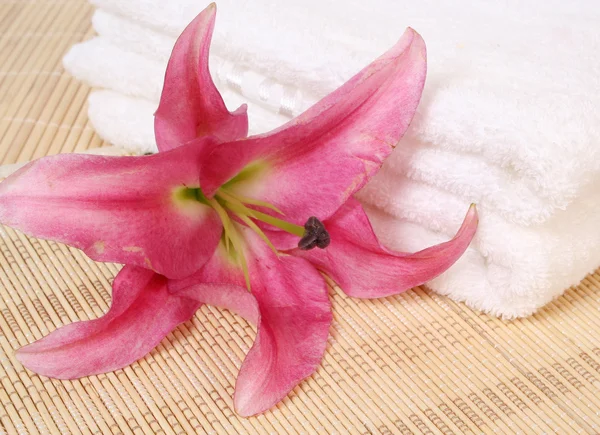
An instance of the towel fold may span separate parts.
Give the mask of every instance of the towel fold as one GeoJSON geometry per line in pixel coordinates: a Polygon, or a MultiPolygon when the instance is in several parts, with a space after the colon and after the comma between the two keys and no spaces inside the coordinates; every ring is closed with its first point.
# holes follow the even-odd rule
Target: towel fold
{"type": "MultiPolygon", "coordinates": [[[[101,37],[97,37],[83,43],[75,45],[64,58],[63,62],[68,71],[73,75],[95,87],[111,90],[123,95],[137,97],[154,103],[152,114],[158,105],[166,67],[166,60],[162,63],[136,53],[129,52],[101,37]]],[[[251,121],[250,128],[252,133],[263,132],[274,128],[291,119],[290,115],[280,114],[261,104],[253,103],[251,99],[241,94],[233,87],[228,86],[229,81],[226,74],[220,74],[216,72],[213,76],[217,85],[220,89],[228,107],[233,110],[245,102],[249,105],[248,114],[251,121]]],[[[111,122],[114,117],[109,114],[110,118],[105,121],[102,117],[96,117],[93,121],[95,128],[105,129],[97,123],[111,122]]],[[[213,71],[223,71],[226,64],[224,60],[214,66],[213,71]]],[[[144,138],[147,132],[139,132],[144,138]]],[[[152,144],[146,143],[145,149],[152,144]]],[[[121,111],[126,112],[124,107],[121,111]]]]}
{"type": "MultiPolygon", "coordinates": [[[[473,308],[506,318],[527,316],[560,295],[570,286],[578,282],[598,265],[600,254],[600,234],[597,217],[600,212],[600,193],[576,199],[568,209],[559,211],[543,224],[527,227],[508,224],[487,213],[482,213],[476,240],[459,261],[446,272],[428,283],[428,287],[455,300],[462,301],[473,308]]],[[[465,200],[418,183],[407,180],[395,185],[392,192],[378,194],[382,201],[368,199],[373,190],[370,186],[358,196],[367,206],[367,211],[376,232],[381,241],[392,249],[413,252],[447,240],[451,233],[449,224],[460,221],[459,213],[449,211],[462,209],[469,204],[465,200]]]]}
{"type": "MultiPolygon", "coordinates": [[[[404,139],[404,144],[389,159],[396,171],[418,180],[438,186],[453,193],[467,196],[473,201],[497,212],[510,221],[521,224],[540,223],[549,218],[556,208],[564,208],[578,191],[573,187],[570,193],[567,183],[553,183],[554,195],[549,187],[541,192],[537,191],[528,178],[520,176],[515,171],[494,164],[475,153],[464,151],[454,151],[437,146],[434,141],[427,143],[420,131],[421,109],[413,127],[404,139]]],[[[126,52],[128,38],[120,47],[102,35],[74,47],[65,58],[65,64],[72,74],[96,87],[110,89],[123,94],[150,99],[158,105],[167,59],[166,52],[162,62],[135,52],[126,52]]],[[[227,77],[220,73],[227,61],[212,57],[217,85],[221,88],[225,100],[230,108],[236,108],[245,101],[249,104],[250,125],[253,133],[267,131],[280,125],[290,119],[291,113],[287,116],[273,111],[275,107],[266,107],[265,102],[250,94],[240,99],[240,93],[230,87],[227,77]]],[[[107,101],[106,118],[96,112],[91,118],[98,131],[106,131],[104,124],[114,124],[113,103],[107,101]]],[[[130,110],[133,117],[139,118],[134,107],[120,110],[126,115],[130,110]]],[[[110,21],[110,15],[98,10],[95,16],[110,21]]],[[[146,141],[140,149],[151,150],[153,141],[146,141]]],[[[125,25],[120,18],[115,17],[115,25],[125,25]]],[[[105,138],[112,140],[117,139],[111,134],[105,138]]],[[[94,105],[101,111],[101,101],[94,105]]],[[[146,138],[148,129],[139,135],[146,138]]],[[[132,141],[120,145],[133,145],[132,141]]],[[[157,38],[147,37],[152,41],[157,38]]],[[[140,122],[132,122],[137,126],[140,122]]]]}
{"type": "MultiPolygon", "coordinates": [[[[240,71],[250,70],[289,86],[296,86],[303,95],[290,99],[302,110],[335,88],[393,43],[406,24],[418,28],[428,44],[429,76],[422,106],[428,105],[422,129],[410,131],[426,142],[448,150],[474,153],[525,178],[536,193],[552,200],[556,208],[564,208],[587,184],[600,181],[600,147],[590,145],[600,140],[596,108],[599,102],[600,62],[593,54],[600,50],[600,35],[595,31],[594,10],[586,10],[585,0],[567,5],[556,0],[534,6],[513,0],[497,5],[475,5],[465,0],[446,5],[432,0],[420,2],[377,0],[366,5],[353,1],[344,3],[344,14],[338,14],[339,3],[308,0],[297,5],[273,0],[262,0],[258,3],[240,5],[232,1],[219,2],[220,14],[228,18],[217,23],[211,57],[230,59],[240,71]]],[[[96,5],[175,39],[194,15],[207,4],[192,0],[179,0],[166,3],[156,0],[93,0],[96,5]]],[[[239,77],[235,86],[243,92],[257,87],[239,77]]],[[[120,26],[113,26],[114,31],[120,33],[120,26]]],[[[110,34],[110,25],[103,29],[110,34]]]]}
{"type": "MultiPolygon", "coordinates": [[[[600,209],[600,136],[598,106],[600,102],[600,61],[592,54],[600,48],[600,38],[594,31],[594,19],[582,1],[568,7],[554,0],[532,9],[513,0],[494,5],[441,5],[432,0],[414,4],[377,0],[367,6],[353,1],[344,3],[344,14],[337,13],[338,4],[309,0],[297,5],[266,0],[248,6],[228,0],[221,2],[210,57],[211,70],[229,108],[248,102],[251,133],[264,132],[284,123],[336,87],[390,46],[408,23],[422,33],[428,45],[429,75],[421,104],[409,131],[377,176],[358,197],[368,205],[377,230],[391,247],[413,251],[453,235],[470,201],[478,204],[482,221],[475,241],[466,256],[447,272],[429,284],[435,290],[489,312],[507,317],[528,315],[600,264],[600,228],[593,224],[600,209]],[[577,26],[565,23],[566,12],[577,26]]],[[[163,2],[156,0],[92,0],[99,7],[92,20],[99,37],[73,47],[63,62],[73,75],[103,90],[90,95],[89,117],[98,132],[110,142],[144,151],[155,149],[152,125],[169,53],[179,32],[206,4],[190,0],[163,2]]]]}

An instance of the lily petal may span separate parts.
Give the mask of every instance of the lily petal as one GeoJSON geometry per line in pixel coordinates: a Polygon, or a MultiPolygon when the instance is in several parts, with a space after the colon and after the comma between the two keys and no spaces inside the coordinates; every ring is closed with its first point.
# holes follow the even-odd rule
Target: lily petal
{"type": "Polygon", "coordinates": [[[228,111],[220,94],[213,82],[209,70],[209,48],[215,22],[216,6],[213,2],[191,22],[177,40],[167,67],[164,85],[159,106],[155,114],[155,134],[159,151],[165,151],[179,146],[198,137],[212,135],[223,141],[230,141],[246,137],[248,130],[247,106],[243,105],[232,113],[228,111]]]}
{"type": "Polygon", "coordinates": [[[167,291],[167,279],[146,269],[126,265],[113,281],[113,300],[110,310],[102,317],[98,319],[73,323],[59,328],[45,337],[18,350],[15,356],[23,365],[32,371],[45,376],[61,379],[72,379],[112,371],[126,366],[141,358],[153,349],[177,325],[190,319],[201,304],[195,300],[172,295],[167,291]]]}
{"type": "Polygon", "coordinates": [[[331,215],[376,172],[403,135],[412,119],[421,96],[426,74],[426,46],[419,34],[409,28],[394,47],[360,72],[341,87],[286,125],[266,135],[256,136],[237,143],[216,145],[205,161],[206,169],[201,175],[201,184],[206,195],[212,195],[225,181],[234,192],[271,203],[285,213],[286,219],[300,225],[313,215],[323,220],[331,215]]]}
{"type": "Polygon", "coordinates": [[[331,237],[331,243],[326,250],[315,249],[310,251],[295,249],[289,253],[305,258],[332,278],[347,295],[359,298],[376,298],[394,295],[429,281],[442,273],[455,263],[468,247],[476,231],[478,220],[475,206],[471,206],[460,229],[452,240],[436,245],[413,254],[394,252],[387,249],[378,242],[367,216],[357,200],[351,199],[330,219],[324,223],[331,237]]]}
{"type": "Polygon", "coordinates": [[[305,260],[283,254],[277,257],[251,230],[241,229],[252,252],[247,254],[248,264],[252,286],[252,294],[244,288],[244,278],[240,269],[229,263],[223,249],[219,249],[213,258],[195,278],[186,279],[170,287],[177,295],[230,309],[258,325],[258,333],[253,346],[244,360],[237,379],[234,402],[237,413],[245,417],[264,412],[282,400],[299,382],[313,373],[320,364],[325,350],[329,328],[332,319],[331,308],[324,280],[314,267],[305,260]],[[193,284],[199,281],[206,284],[193,284]]]}
{"type": "Polygon", "coordinates": [[[170,278],[182,278],[198,270],[212,255],[221,234],[221,222],[213,209],[197,201],[184,198],[180,194],[185,186],[198,187],[199,162],[205,144],[199,142],[151,156],[131,157],[116,157],[67,154],[48,157],[30,163],[0,183],[0,222],[11,226],[36,237],[55,240],[81,249],[94,260],[132,264],[152,269],[170,278]]]}

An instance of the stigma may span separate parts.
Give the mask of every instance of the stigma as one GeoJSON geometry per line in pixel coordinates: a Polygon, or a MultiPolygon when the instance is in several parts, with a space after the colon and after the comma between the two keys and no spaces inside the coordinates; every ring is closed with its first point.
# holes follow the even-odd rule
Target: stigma
{"type": "Polygon", "coordinates": [[[302,250],[310,250],[315,248],[324,249],[328,247],[331,241],[330,236],[322,222],[317,217],[311,216],[304,225],[305,232],[298,244],[298,248],[302,250]]]}

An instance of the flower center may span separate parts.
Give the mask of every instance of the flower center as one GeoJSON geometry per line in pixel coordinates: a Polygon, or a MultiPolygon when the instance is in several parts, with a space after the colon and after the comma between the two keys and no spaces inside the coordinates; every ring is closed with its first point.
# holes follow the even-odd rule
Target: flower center
{"type": "Polygon", "coordinates": [[[252,207],[260,207],[283,217],[284,213],[273,205],[267,202],[243,196],[232,191],[228,185],[223,185],[212,198],[205,197],[200,188],[186,189],[184,196],[201,202],[213,208],[222,222],[223,230],[221,241],[230,259],[240,266],[243,271],[247,286],[250,290],[250,283],[247,263],[244,254],[244,242],[235,225],[241,222],[251,229],[278,255],[278,251],[263,231],[254,221],[258,221],[268,224],[300,238],[297,246],[303,250],[309,250],[315,248],[325,249],[330,243],[330,237],[323,224],[319,219],[313,216],[302,226],[292,223],[268,213],[257,210],[252,207]]]}

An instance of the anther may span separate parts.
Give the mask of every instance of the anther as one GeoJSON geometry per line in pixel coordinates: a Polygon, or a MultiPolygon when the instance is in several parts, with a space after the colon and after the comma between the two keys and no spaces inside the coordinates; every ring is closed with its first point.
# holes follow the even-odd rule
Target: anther
{"type": "Polygon", "coordinates": [[[330,243],[330,236],[323,224],[317,217],[311,216],[304,225],[305,231],[304,235],[298,243],[298,247],[303,250],[309,250],[317,247],[324,250],[330,243]]]}

